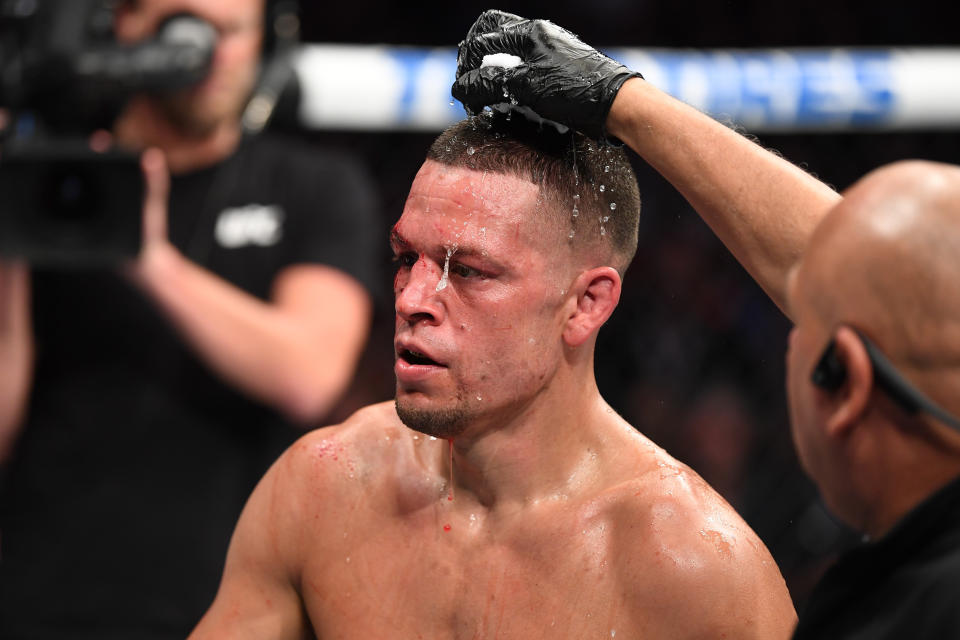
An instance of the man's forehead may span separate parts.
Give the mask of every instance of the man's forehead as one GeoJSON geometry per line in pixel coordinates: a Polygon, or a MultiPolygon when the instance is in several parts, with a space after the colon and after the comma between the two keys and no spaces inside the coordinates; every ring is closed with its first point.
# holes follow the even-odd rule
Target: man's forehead
{"type": "Polygon", "coordinates": [[[507,262],[519,253],[528,254],[527,248],[538,254],[553,246],[559,233],[539,209],[546,205],[540,201],[538,185],[509,174],[447,165],[428,160],[421,168],[415,179],[400,219],[394,228],[391,240],[394,244],[428,250],[456,245],[459,252],[480,254],[507,262]]]}
{"type": "Polygon", "coordinates": [[[478,169],[464,166],[444,164],[433,160],[426,160],[417,174],[411,191],[434,188],[446,189],[459,188],[464,192],[486,200],[495,200],[504,195],[516,202],[515,198],[529,196],[537,197],[540,190],[538,185],[528,180],[508,172],[485,169],[478,169]]]}
{"type": "Polygon", "coordinates": [[[428,160],[421,168],[413,182],[404,210],[404,216],[411,214],[428,214],[435,218],[464,224],[481,223],[489,227],[510,226],[531,226],[538,212],[540,191],[537,185],[509,174],[445,165],[428,160]]]}

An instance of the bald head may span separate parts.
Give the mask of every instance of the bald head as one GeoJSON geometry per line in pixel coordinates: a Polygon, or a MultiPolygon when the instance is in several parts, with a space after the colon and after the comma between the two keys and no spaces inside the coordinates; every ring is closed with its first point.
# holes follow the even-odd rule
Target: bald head
{"type": "Polygon", "coordinates": [[[904,161],[876,169],[848,189],[842,202],[820,223],[811,240],[802,262],[804,298],[812,303],[827,328],[846,322],[869,333],[897,364],[914,373],[916,383],[929,376],[934,387],[947,383],[943,376],[960,369],[960,259],[960,167],[921,161],[904,161]]]}

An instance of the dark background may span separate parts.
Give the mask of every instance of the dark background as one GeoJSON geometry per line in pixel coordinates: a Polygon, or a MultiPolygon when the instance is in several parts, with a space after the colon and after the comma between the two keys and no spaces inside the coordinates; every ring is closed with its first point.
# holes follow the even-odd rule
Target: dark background
{"type": "MultiPolygon", "coordinates": [[[[638,158],[633,158],[644,203],[638,255],[627,275],[621,306],[599,336],[596,372],[603,396],[631,423],[709,480],[738,510],[772,550],[799,606],[835,551],[855,538],[835,524],[820,504],[815,489],[800,471],[791,445],[785,404],[783,355],[789,324],[672,188],[638,158]]],[[[759,47],[955,45],[957,28],[949,3],[798,0],[783,2],[768,0],[709,2],[702,0],[592,0],[588,2],[520,2],[496,7],[526,16],[550,18],[598,47],[755,48],[759,47]]],[[[302,0],[302,33],[305,41],[437,46],[454,46],[486,5],[460,2],[391,3],[381,2],[322,3],[302,0]]],[[[960,160],[958,131],[764,135],[759,140],[840,190],[874,167],[897,159],[917,157],[953,162],[960,160]]],[[[390,225],[398,218],[411,180],[433,135],[392,133],[314,132],[306,134],[323,144],[346,147],[362,156],[380,185],[383,217],[381,228],[372,231],[383,236],[383,283],[391,282],[386,236],[390,225]]],[[[392,397],[392,312],[387,288],[359,377],[335,419],[364,404],[392,397]]]]}

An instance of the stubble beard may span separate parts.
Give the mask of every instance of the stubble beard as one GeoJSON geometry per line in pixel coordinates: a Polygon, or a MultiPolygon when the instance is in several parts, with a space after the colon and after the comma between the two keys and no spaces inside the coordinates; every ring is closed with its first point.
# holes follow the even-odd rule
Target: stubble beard
{"type": "Polygon", "coordinates": [[[398,396],[395,400],[396,411],[400,419],[407,427],[424,434],[438,438],[449,439],[460,435],[466,428],[472,417],[472,413],[461,402],[453,406],[430,409],[424,409],[410,406],[402,402],[398,396]]]}
{"type": "Polygon", "coordinates": [[[182,94],[174,95],[161,97],[158,102],[166,118],[180,131],[189,136],[196,138],[203,138],[212,134],[223,121],[230,117],[205,107],[206,105],[199,107],[187,96],[182,94]]]}

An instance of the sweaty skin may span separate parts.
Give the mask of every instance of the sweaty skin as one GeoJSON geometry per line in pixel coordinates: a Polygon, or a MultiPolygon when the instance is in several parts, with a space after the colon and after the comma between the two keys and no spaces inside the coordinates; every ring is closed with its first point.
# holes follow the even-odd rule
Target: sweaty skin
{"type": "MultiPolygon", "coordinates": [[[[857,182],[816,228],[802,261],[789,278],[788,302],[796,326],[791,336],[788,358],[788,382],[794,439],[803,464],[821,488],[830,507],[852,526],[877,538],[927,496],[956,476],[960,451],[956,434],[946,427],[920,428],[914,424],[897,425],[889,416],[907,417],[880,394],[871,394],[862,414],[842,420],[843,425],[871,423],[871,429],[834,426],[822,417],[832,411],[830,396],[809,385],[809,376],[829,339],[844,326],[857,328],[874,340],[902,373],[937,404],[956,414],[960,407],[955,391],[960,383],[960,297],[956,292],[960,269],[956,256],[960,241],[960,168],[930,162],[904,161],[878,169],[857,182]]],[[[931,418],[921,414],[917,419],[929,423],[931,418]]]]}
{"type": "Polygon", "coordinates": [[[234,533],[220,592],[191,638],[477,638],[785,638],[791,633],[796,618],[783,580],[764,545],[731,508],[692,471],[669,456],[615,414],[599,394],[592,374],[594,337],[619,300],[620,280],[615,270],[573,255],[542,209],[536,185],[512,176],[454,168],[427,161],[417,176],[392,240],[398,263],[396,294],[397,403],[406,415],[445,417],[416,423],[426,434],[404,426],[391,402],[368,407],[340,425],[308,433],[276,462],[253,494],[234,533]],[[447,287],[437,288],[449,259],[447,287]]]}

